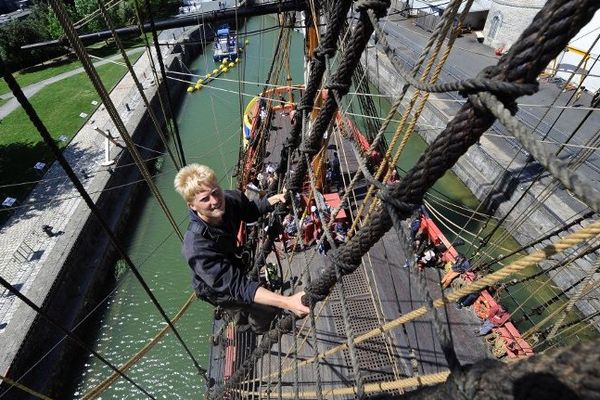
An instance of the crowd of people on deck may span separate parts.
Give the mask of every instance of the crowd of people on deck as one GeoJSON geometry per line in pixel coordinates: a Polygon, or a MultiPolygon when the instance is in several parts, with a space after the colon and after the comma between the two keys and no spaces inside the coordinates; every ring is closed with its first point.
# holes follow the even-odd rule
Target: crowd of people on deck
{"type": "Polygon", "coordinates": [[[245,194],[249,199],[254,200],[264,196],[270,188],[272,188],[276,180],[276,173],[277,165],[271,162],[265,162],[261,171],[251,170],[249,178],[249,182],[246,188],[245,194]]]}
{"type": "MultiPolygon", "coordinates": [[[[283,232],[281,236],[281,240],[287,250],[301,250],[318,243],[318,252],[325,255],[331,248],[331,244],[326,235],[324,237],[324,225],[330,225],[332,208],[327,205],[321,210],[318,210],[316,205],[311,205],[303,219],[301,215],[294,216],[292,213],[287,214],[282,222],[283,228],[283,232]],[[298,223],[301,224],[301,233],[298,227],[298,223]]],[[[335,221],[330,231],[334,243],[338,245],[346,241],[346,236],[348,231],[348,227],[345,221],[335,221]]],[[[295,199],[300,204],[302,199],[295,199]]],[[[300,207],[296,208],[300,210],[304,209],[300,207]]]]}
{"type": "MultiPolygon", "coordinates": [[[[425,212],[422,208],[410,224],[410,234],[414,255],[414,262],[420,274],[424,272],[425,268],[439,268],[445,270],[441,282],[443,289],[451,287],[456,290],[478,279],[479,275],[473,271],[471,261],[460,252],[454,257],[448,255],[446,245],[438,238],[432,241],[422,221],[425,212]]],[[[456,303],[456,309],[473,306],[477,314],[483,321],[481,326],[474,333],[478,336],[488,335],[495,328],[501,327],[510,320],[511,314],[494,300],[489,301],[482,295],[483,291],[469,294],[460,298],[456,303]]],[[[403,266],[407,268],[411,267],[408,258],[403,266]]],[[[486,292],[496,293],[495,288],[488,288],[486,292]]]]}

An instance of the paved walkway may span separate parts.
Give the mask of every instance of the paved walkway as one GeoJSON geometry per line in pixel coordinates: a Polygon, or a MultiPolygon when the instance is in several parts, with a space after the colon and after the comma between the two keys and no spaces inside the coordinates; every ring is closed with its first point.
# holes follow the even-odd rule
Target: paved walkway
{"type": "MultiPolygon", "coordinates": [[[[81,73],[85,71],[82,66],[73,70],[65,72],[55,76],[27,86],[21,88],[28,99],[29,98],[47,86],[51,84],[81,73]]],[[[0,95],[0,99],[7,100],[9,101],[0,107],[0,119],[4,118],[13,111],[20,107],[20,105],[14,97],[12,93],[7,93],[0,95]]],[[[123,62],[120,53],[104,59],[94,62],[95,67],[97,67],[115,61],[123,62]]],[[[126,53],[130,56],[144,51],[146,48],[141,47],[128,50],[126,53]]]]}

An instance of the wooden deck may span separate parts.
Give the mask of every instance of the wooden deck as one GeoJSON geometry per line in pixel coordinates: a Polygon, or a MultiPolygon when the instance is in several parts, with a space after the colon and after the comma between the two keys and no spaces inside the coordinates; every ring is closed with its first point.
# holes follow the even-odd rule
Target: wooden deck
{"type": "MultiPolygon", "coordinates": [[[[262,397],[294,397],[296,387],[300,392],[299,398],[315,398],[317,372],[320,376],[323,390],[354,386],[356,384],[349,352],[345,349],[318,362],[302,366],[297,364],[338,345],[347,343],[348,334],[344,326],[339,284],[328,298],[316,307],[316,349],[314,345],[315,337],[308,317],[297,323],[298,336],[286,335],[256,367],[242,388],[245,394],[251,392],[262,397]]],[[[371,330],[425,304],[417,288],[416,275],[418,271],[402,267],[406,258],[393,229],[363,258],[363,263],[354,274],[344,277],[344,287],[354,336],[371,330]]],[[[365,383],[393,380],[441,371],[447,366],[432,324],[432,314],[428,315],[357,346],[358,364],[365,383]]],[[[491,357],[483,340],[473,333],[482,324],[470,309],[458,310],[451,304],[443,311],[460,361],[464,364],[491,357]]],[[[315,246],[294,254],[285,254],[281,243],[277,244],[284,266],[284,279],[300,278],[298,292],[305,283],[304,271],[307,264],[313,278],[327,261],[325,256],[317,253],[315,246]]],[[[291,124],[290,117],[277,111],[272,119],[273,128],[265,160],[276,163],[291,124]]],[[[342,171],[345,177],[352,176],[358,167],[351,148],[334,136],[329,143],[335,143],[341,162],[342,171]]],[[[441,297],[440,272],[434,269],[426,269],[428,287],[434,299],[441,297]]],[[[365,184],[361,183],[355,192],[359,199],[364,196],[365,184]]],[[[341,396],[326,395],[325,398],[353,398],[353,395],[341,396]]],[[[275,262],[274,254],[270,254],[270,261],[275,262]]]]}
{"type": "MultiPolygon", "coordinates": [[[[276,345],[255,369],[246,389],[255,392],[261,392],[264,398],[269,391],[271,397],[293,397],[297,386],[301,397],[313,398],[317,373],[321,376],[322,390],[356,386],[349,350],[341,351],[316,363],[295,367],[296,363],[301,362],[338,345],[347,343],[348,334],[344,326],[339,284],[332,294],[316,307],[316,348],[309,318],[297,322],[298,336],[287,335],[282,338],[280,346],[276,345]]],[[[344,288],[354,336],[371,330],[424,304],[416,279],[417,269],[402,267],[406,258],[395,232],[391,230],[363,259],[363,263],[354,274],[344,277],[344,288]]],[[[357,346],[357,357],[360,370],[365,383],[391,380],[442,371],[447,366],[432,324],[432,315],[427,315],[400,328],[357,346]]],[[[457,354],[464,365],[490,356],[484,342],[473,333],[482,322],[468,309],[459,310],[450,304],[443,313],[448,322],[457,354]]],[[[282,245],[277,245],[284,261],[285,278],[299,277],[301,285],[305,284],[304,269],[307,264],[313,279],[327,260],[313,247],[286,257],[282,245]]],[[[271,136],[267,150],[270,154],[264,160],[276,163],[290,126],[290,117],[279,112],[274,114],[271,136]]],[[[340,158],[342,171],[346,179],[354,174],[358,165],[350,145],[333,135],[329,144],[335,144],[340,158]]],[[[441,297],[440,273],[433,269],[426,269],[427,281],[432,297],[441,297]]],[[[360,200],[365,194],[365,184],[361,183],[355,192],[360,200]]],[[[325,398],[351,398],[355,396],[338,396],[326,395],[325,398]]]]}

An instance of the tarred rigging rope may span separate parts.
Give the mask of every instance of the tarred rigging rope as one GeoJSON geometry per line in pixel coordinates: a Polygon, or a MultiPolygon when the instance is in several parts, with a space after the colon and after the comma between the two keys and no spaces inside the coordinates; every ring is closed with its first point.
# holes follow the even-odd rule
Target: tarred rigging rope
{"type": "MultiPolygon", "coordinates": [[[[568,1],[550,0],[516,42],[510,53],[504,55],[495,67],[486,69],[482,78],[508,82],[514,86],[535,84],[537,76],[541,73],[550,60],[556,57],[580,29],[591,20],[594,11],[600,4],[593,0],[574,0],[568,1]]],[[[426,192],[479,138],[496,120],[492,114],[468,101],[420,158],[416,164],[398,184],[386,188],[382,193],[384,202],[391,203],[401,219],[408,217],[414,205],[420,204],[426,192]]],[[[351,273],[358,267],[362,256],[392,227],[391,217],[385,208],[380,206],[373,214],[370,219],[351,239],[329,254],[331,263],[306,288],[306,303],[310,304],[325,298],[337,280],[336,271],[340,267],[344,275],[351,273]]],[[[330,87],[342,95],[347,88],[345,84],[351,75],[340,76],[340,72],[349,61],[357,52],[359,57],[365,45],[358,51],[352,52],[367,41],[374,28],[368,18],[366,9],[362,7],[359,22],[354,32],[359,39],[349,46],[351,58],[344,57],[330,87]],[[366,40],[362,35],[368,33],[366,40]]],[[[290,316],[278,321],[276,328],[268,332],[261,343],[240,369],[235,372],[226,386],[231,387],[245,375],[246,370],[268,351],[282,333],[291,331],[294,318],[290,316]]],[[[376,8],[381,12],[387,8],[386,2],[368,1],[359,4],[376,8]]],[[[332,102],[327,102],[322,110],[332,115],[338,106],[331,96],[332,102]]],[[[319,117],[314,126],[316,132],[327,129],[328,122],[319,117]]],[[[502,94],[499,99],[507,104],[513,104],[517,96],[502,94]]],[[[297,170],[293,184],[299,187],[303,178],[304,173],[297,170]]],[[[310,154],[318,145],[309,142],[303,150],[310,154]]],[[[224,393],[225,387],[219,387],[211,397],[220,398],[224,393]]],[[[527,86],[523,86],[524,92],[529,90],[527,86]]]]}

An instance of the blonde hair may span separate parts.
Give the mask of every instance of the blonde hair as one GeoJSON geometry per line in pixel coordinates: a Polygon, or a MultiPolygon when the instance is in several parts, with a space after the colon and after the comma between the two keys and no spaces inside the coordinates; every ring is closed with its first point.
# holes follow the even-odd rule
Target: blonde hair
{"type": "Polygon", "coordinates": [[[186,202],[191,203],[194,197],[200,190],[202,185],[208,185],[215,184],[217,181],[215,172],[210,168],[204,165],[194,163],[181,168],[178,172],[174,180],[174,185],[175,189],[183,198],[186,202]]]}

